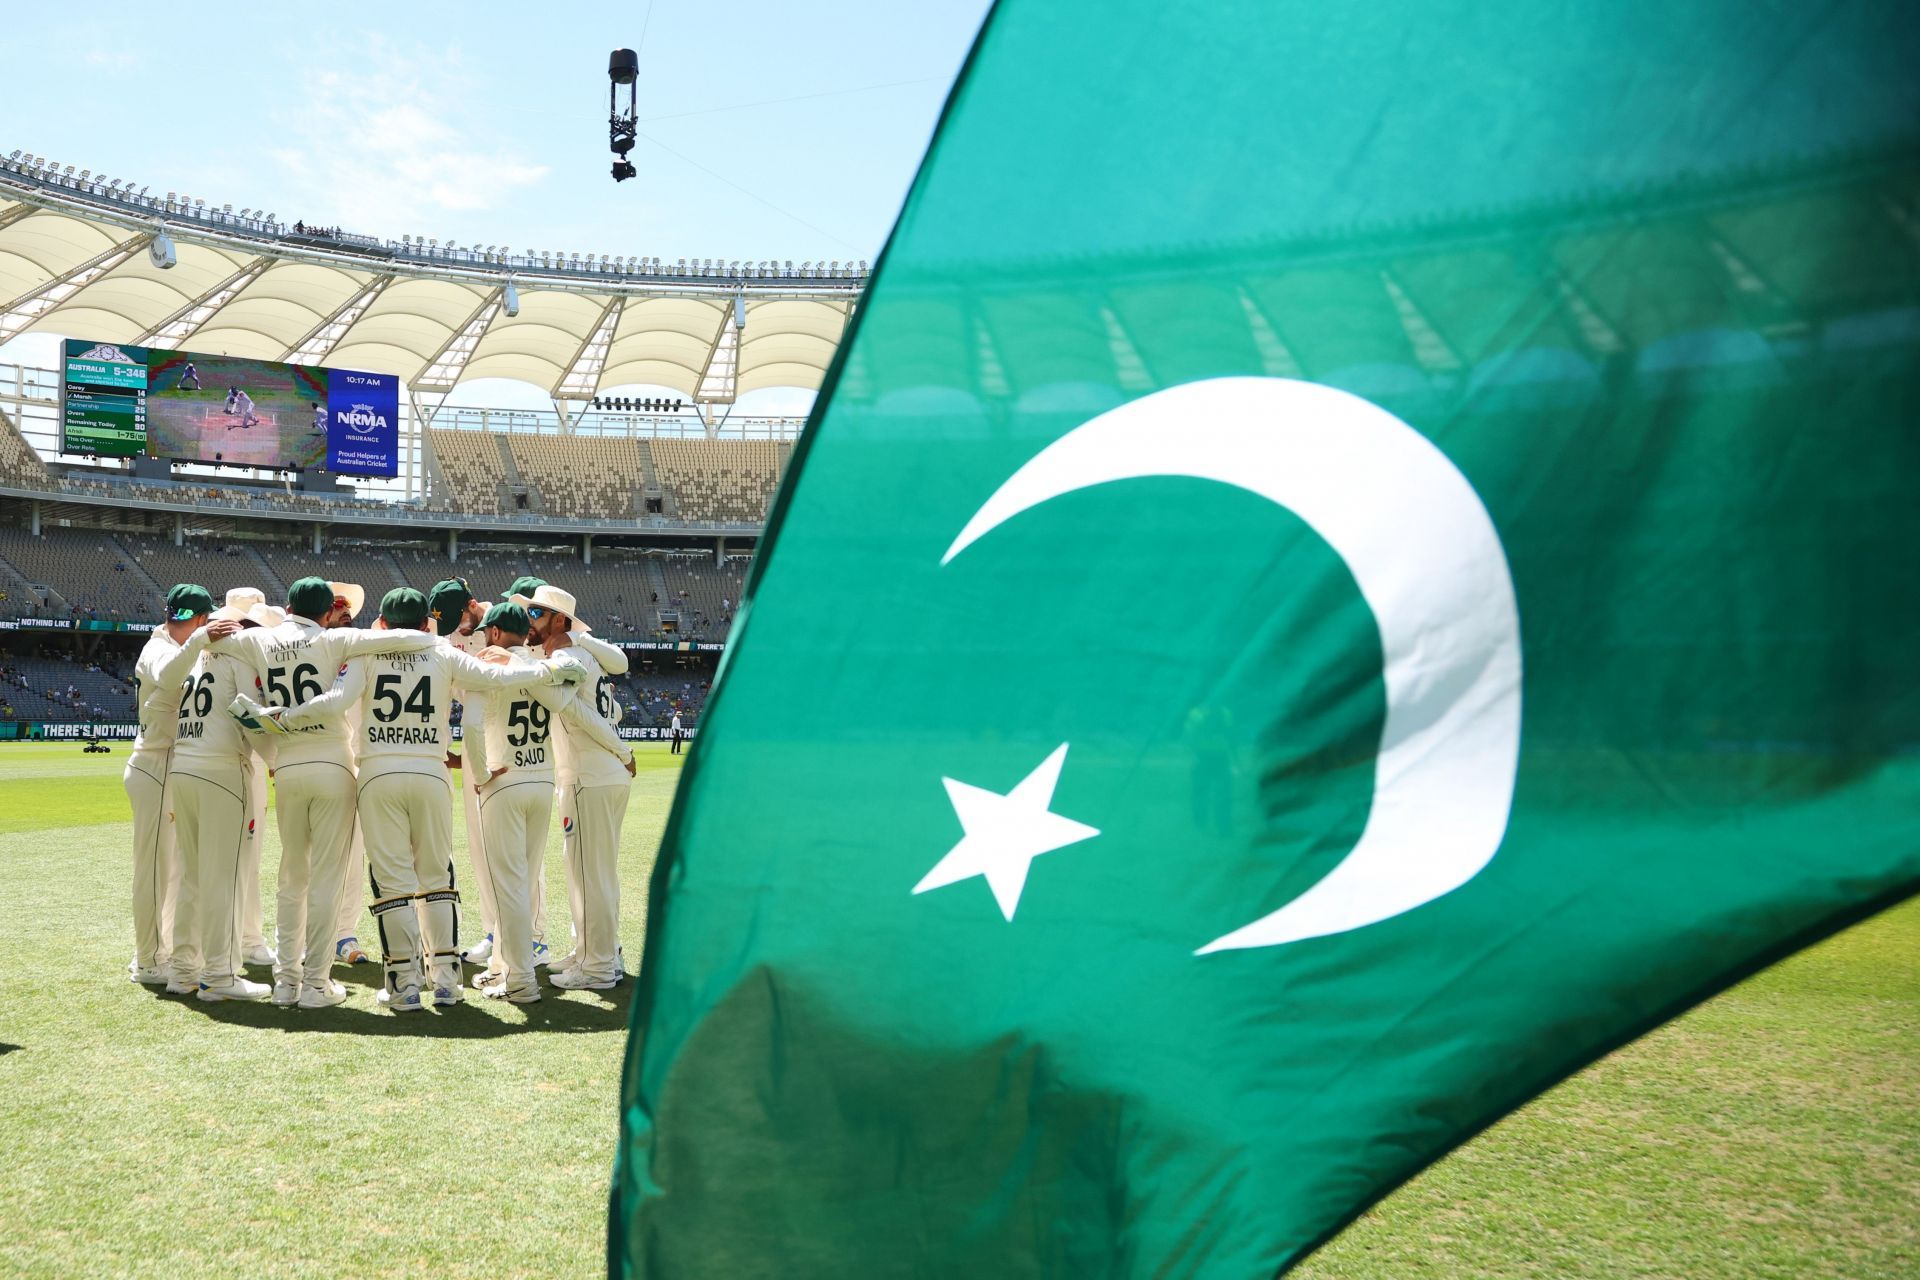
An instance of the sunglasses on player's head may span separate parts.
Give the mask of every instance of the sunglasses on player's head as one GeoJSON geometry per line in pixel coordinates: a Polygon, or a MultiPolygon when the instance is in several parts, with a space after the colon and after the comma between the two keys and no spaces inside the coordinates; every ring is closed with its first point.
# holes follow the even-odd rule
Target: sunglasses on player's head
{"type": "Polygon", "coordinates": [[[528,617],[533,620],[538,620],[543,618],[549,614],[550,610],[545,607],[539,606],[530,606],[527,610],[528,617]]]}

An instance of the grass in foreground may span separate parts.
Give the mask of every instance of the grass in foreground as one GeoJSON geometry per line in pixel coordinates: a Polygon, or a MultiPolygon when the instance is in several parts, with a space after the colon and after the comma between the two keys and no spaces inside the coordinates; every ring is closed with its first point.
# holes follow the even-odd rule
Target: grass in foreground
{"type": "MultiPolygon", "coordinates": [[[[0,1198],[0,1273],[37,1276],[464,1277],[492,1274],[559,1280],[603,1274],[603,1218],[630,991],[555,993],[528,1009],[484,1001],[400,1020],[376,1009],[377,967],[353,969],[349,1004],[321,1014],[166,998],[124,980],[130,948],[126,806],[118,782],[126,751],[94,757],[63,744],[0,746],[0,1141],[8,1162],[0,1198]]],[[[1604,1061],[1481,1136],[1389,1198],[1295,1274],[1314,1280],[1411,1277],[1908,1277],[1920,1272],[1920,1135],[1920,903],[1908,903],[1762,975],[1604,1061]]],[[[680,761],[646,744],[623,839],[623,944],[632,963],[640,957],[646,884],[680,761]]],[[[567,932],[557,837],[547,859],[550,929],[567,932]]],[[[271,904],[278,842],[269,822],[262,895],[271,904]]]]}

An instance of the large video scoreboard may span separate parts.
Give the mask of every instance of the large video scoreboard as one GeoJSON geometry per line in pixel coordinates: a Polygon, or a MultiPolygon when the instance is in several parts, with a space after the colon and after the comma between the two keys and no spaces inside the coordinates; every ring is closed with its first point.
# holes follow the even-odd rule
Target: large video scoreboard
{"type": "Polygon", "coordinates": [[[343,474],[394,476],[398,470],[399,379],[390,375],[71,339],[65,343],[63,371],[62,452],[121,457],[143,454],[182,461],[296,470],[320,467],[343,474]]]}
{"type": "Polygon", "coordinates": [[[147,448],[146,400],[148,380],[147,348],[67,341],[63,373],[62,452],[117,456],[143,455],[147,448]]]}

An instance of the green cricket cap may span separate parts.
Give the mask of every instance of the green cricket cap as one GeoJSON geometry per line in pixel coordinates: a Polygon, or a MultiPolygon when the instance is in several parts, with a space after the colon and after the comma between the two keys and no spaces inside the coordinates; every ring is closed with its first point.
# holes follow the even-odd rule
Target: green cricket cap
{"type": "Polygon", "coordinates": [[[536,589],[546,584],[545,580],[531,575],[525,575],[516,579],[504,594],[503,598],[515,595],[531,596],[536,589]]]}
{"type": "Polygon", "coordinates": [[[451,578],[436,583],[427,593],[426,600],[429,611],[436,621],[438,635],[449,635],[457,630],[463,611],[474,598],[465,579],[451,578]]]}
{"type": "Polygon", "coordinates": [[[167,592],[166,599],[169,621],[183,621],[199,615],[210,613],[215,606],[210,592],[203,585],[182,583],[175,585],[167,592]]]}
{"type": "Polygon", "coordinates": [[[398,587],[391,590],[383,597],[380,607],[380,615],[392,628],[419,629],[428,615],[429,609],[428,599],[417,590],[409,587],[398,587]]]}
{"type": "Polygon", "coordinates": [[[530,630],[530,620],[526,611],[522,606],[509,602],[493,604],[487,611],[482,622],[482,627],[498,627],[511,634],[527,634],[530,630]]]}
{"type": "Polygon", "coordinates": [[[304,577],[291,584],[288,595],[289,610],[294,614],[315,621],[327,614],[333,606],[335,593],[329,581],[316,577],[304,577]]]}

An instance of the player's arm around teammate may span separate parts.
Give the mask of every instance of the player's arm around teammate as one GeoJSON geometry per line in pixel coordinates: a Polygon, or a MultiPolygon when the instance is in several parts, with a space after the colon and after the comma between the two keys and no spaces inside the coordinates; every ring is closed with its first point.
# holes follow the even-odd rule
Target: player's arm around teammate
{"type": "Polygon", "coordinates": [[[142,648],[134,670],[138,733],[122,779],[133,814],[132,893],[135,952],[130,968],[133,981],[157,986],[169,981],[176,898],[181,878],[181,865],[170,818],[171,798],[167,780],[176,730],[178,690],[207,641],[204,631],[213,603],[210,592],[196,584],[176,584],[166,595],[166,616],[142,648]]]}

